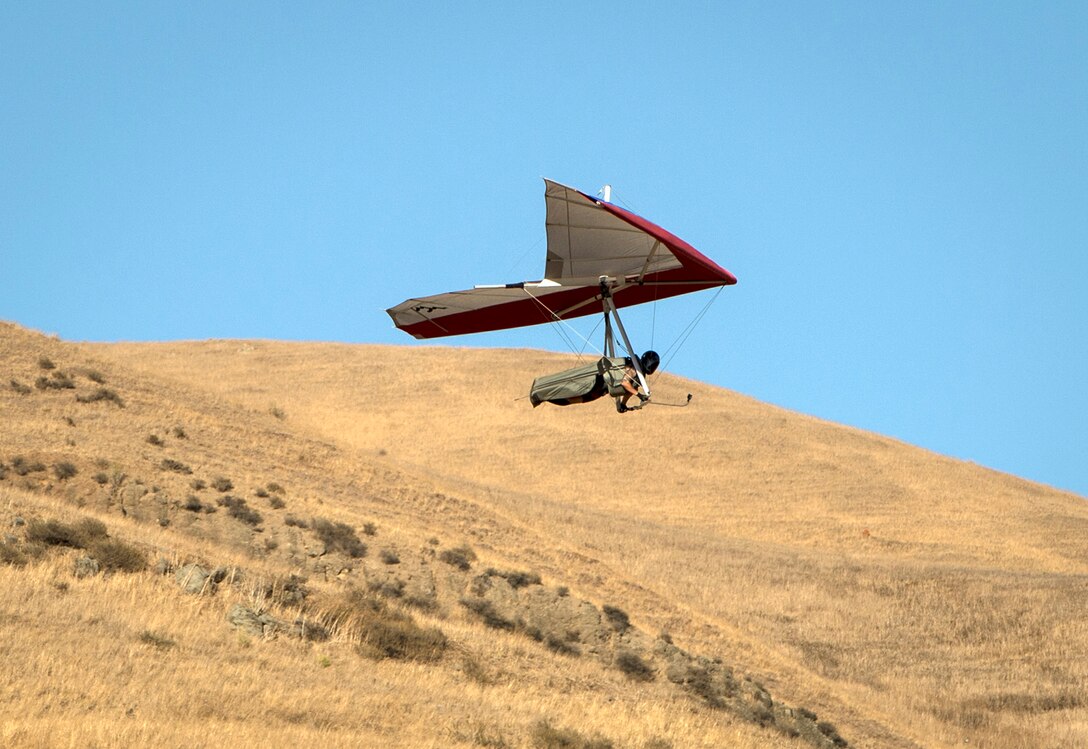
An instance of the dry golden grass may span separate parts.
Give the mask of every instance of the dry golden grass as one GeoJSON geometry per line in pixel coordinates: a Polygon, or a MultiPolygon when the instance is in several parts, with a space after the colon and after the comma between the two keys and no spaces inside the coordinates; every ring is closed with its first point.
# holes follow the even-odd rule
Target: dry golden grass
{"type": "MultiPolygon", "coordinates": [[[[312,535],[282,523],[285,513],[380,529],[371,557],[384,545],[412,552],[437,536],[446,548],[468,541],[486,565],[530,570],[584,598],[621,606],[645,632],[667,631],[688,651],[716,655],[759,677],[777,697],[812,708],[857,746],[1071,747],[1088,745],[1088,532],[1088,510],[1083,499],[869,434],[784,411],[727,391],[665,375],[654,384],[660,398],[677,401],[694,392],[692,407],[617,415],[606,402],[562,409],[520,401],[534,375],[571,366],[571,358],[543,352],[221,341],[166,344],[72,345],[9,326],[0,327],[1,382],[34,383],[42,355],[66,369],[94,369],[106,384],[74,375],[80,392],[113,387],[126,403],[78,403],[70,391],[21,393],[0,387],[0,462],[18,453],[47,464],[70,460],[80,472],[68,481],[7,479],[9,502],[79,503],[174,558],[200,558],[335,581],[340,569],[316,571],[306,549],[312,535]],[[193,478],[227,477],[265,520],[262,534],[224,517],[178,511],[193,478]],[[122,520],[115,495],[91,478],[101,470],[157,484],[158,511],[140,505],[122,520]],[[272,480],[286,487],[284,510],[272,510],[252,493],[272,480]],[[192,476],[159,469],[165,457],[192,468],[192,476]]],[[[200,745],[202,720],[243,744],[287,740],[415,746],[527,744],[540,718],[636,747],[662,737],[677,747],[795,745],[784,738],[703,710],[662,683],[638,687],[589,661],[555,656],[530,641],[448,617],[432,621],[498,681],[480,686],[451,655],[438,666],[346,658],[347,643],[311,645],[277,641],[243,649],[223,619],[226,600],[193,602],[157,578],[117,577],[71,582],[68,595],[98,585],[100,598],[114,600],[111,628],[73,627],[93,640],[66,646],[69,659],[112,657],[129,679],[146,678],[123,662],[136,652],[151,665],[178,660],[178,689],[155,680],[127,693],[122,682],[106,683],[91,702],[60,693],[48,703],[78,705],[62,716],[40,712],[55,679],[39,668],[15,681],[17,718],[6,714],[3,735],[26,745],[47,728],[58,743],[108,743],[124,729],[135,744],[155,736],[172,745],[200,745]],[[155,717],[131,718],[123,696],[156,694],[155,717]],[[179,643],[164,651],[137,640],[144,631],[179,643]],[[297,697],[296,721],[276,718],[297,697]],[[109,644],[122,629],[133,641],[109,644]]],[[[22,580],[42,606],[26,619],[51,621],[62,601],[48,587],[64,570],[49,565],[0,569],[5,596],[22,580]]]]}

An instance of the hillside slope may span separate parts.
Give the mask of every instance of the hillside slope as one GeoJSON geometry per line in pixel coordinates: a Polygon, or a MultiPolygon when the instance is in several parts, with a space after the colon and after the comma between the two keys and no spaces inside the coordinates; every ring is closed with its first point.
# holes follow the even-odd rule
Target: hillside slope
{"type": "MultiPolygon", "coordinates": [[[[382,543],[406,553],[441,539],[442,550],[464,542],[487,564],[531,571],[576,599],[624,609],[634,629],[652,639],[660,631],[687,653],[716,656],[780,699],[831,718],[844,736],[857,746],[1072,746],[1088,742],[1088,695],[1084,693],[1088,631],[1082,622],[1088,588],[1088,510],[1083,499],[868,434],[777,409],[730,392],[665,375],[655,385],[661,399],[696,398],[688,409],[651,408],[621,417],[604,402],[574,408],[531,407],[521,398],[533,376],[572,365],[572,358],[539,352],[217,341],[162,344],[65,344],[13,326],[1,326],[2,381],[31,386],[43,373],[40,358],[100,374],[126,400],[123,410],[106,401],[84,404],[59,389],[0,390],[2,461],[18,455],[50,464],[62,459],[153,476],[158,486],[109,492],[92,480],[93,467],[70,479],[8,488],[9,506],[67,496],[180,556],[241,554],[250,566],[299,571],[348,582],[359,573],[314,552],[312,534],[267,519],[259,533],[227,518],[178,509],[192,478],[161,467],[174,459],[207,479],[225,475],[248,490],[274,482],[287,487],[287,511],[353,525],[376,524],[382,543]]],[[[641,701],[630,714],[658,712],[671,733],[643,728],[632,738],[637,719],[594,713],[593,730],[632,744],[671,740],[675,746],[713,745],[714,731],[729,730],[732,745],[766,746],[791,739],[719,713],[697,711],[701,726],[679,732],[676,720],[693,706],[660,678],[635,690],[641,701]]],[[[585,660],[542,663],[531,649],[505,666],[539,693],[515,704],[551,704],[562,697],[557,675],[584,668],[582,706],[613,703],[626,689],[609,686],[585,660]]],[[[461,619],[455,598],[428,614],[468,643],[489,632],[461,619]]],[[[511,746],[531,733],[488,718],[511,746]]],[[[94,393],[95,384],[77,376],[77,392],[94,393]]]]}

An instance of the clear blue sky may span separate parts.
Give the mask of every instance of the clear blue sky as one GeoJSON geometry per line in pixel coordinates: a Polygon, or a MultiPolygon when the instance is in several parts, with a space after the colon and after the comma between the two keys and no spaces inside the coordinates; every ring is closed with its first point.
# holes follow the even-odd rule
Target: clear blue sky
{"type": "MultiPolygon", "coordinates": [[[[704,2],[447,3],[0,2],[0,317],[72,340],[155,340],[239,337],[418,344],[394,328],[382,310],[410,296],[541,277],[544,249],[542,176],[592,192],[611,182],[615,199],[679,235],[740,277],[740,285],[724,290],[669,369],[802,412],[889,435],[936,451],[1088,495],[1088,3],[734,3],[704,2]]],[[[707,299],[698,295],[625,317],[637,344],[665,349],[707,299]]],[[[546,326],[445,341],[445,345],[566,348],[546,326]]]]}

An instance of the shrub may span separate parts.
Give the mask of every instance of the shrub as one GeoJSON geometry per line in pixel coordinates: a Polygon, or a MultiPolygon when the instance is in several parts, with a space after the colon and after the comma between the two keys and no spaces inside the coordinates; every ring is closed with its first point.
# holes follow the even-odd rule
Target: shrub
{"type": "Polygon", "coordinates": [[[287,515],[284,520],[285,525],[305,529],[309,527],[309,525],[307,521],[292,515],[287,515]]]}
{"type": "Polygon", "coordinates": [[[104,385],[106,381],[103,374],[97,370],[90,369],[84,372],[85,376],[92,381],[100,385],[104,385]]]}
{"type": "Polygon", "coordinates": [[[231,495],[227,495],[217,500],[217,504],[228,508],[228,515],[245,523],[252,526],[256,526],[260,524],[263,519],[259,512],[249,507],[244,499],[236,497],[231,495]]]}
{"type": "Polygon", "coordinates": [[[70,462],[63,462],[56,464],[53,468],[54,474],[57,479],[61,481],[65,481],[77,475],[78,471],[75,465],[70,462]]]}
{"type": "Polygon", "coordinates": [[[448,646],[448,641],[441,629],[420,627],[408,612],[395,610],[381,600],[355,588],[341,597],[327,612],[327,622],[336,624],[340,629],[357,632],[358,640],[357,651],[360,655],[377,659],[389,658],[427,662],[440,660],[448,646]]]}
{"type": "Polygon", "coordinates": [[[7,543],[0,543],[0,564],[6,564],[18,567],[24,566],[27,562],[26,555],[16,545],[7,543]]]}
{"type": "Polygon", "coordinates": [[[545,646],[550,650],[558,654],[576,656],[580,655],[579,649],[565,639],[552,635],[548,635],[544,640],[545,646]]]}
{"type": "Polygon", "coordinates": [[[440,659],[448,646],[448,641],[444,633],[436,628],[425,628],[420,626],[408,615],[392,615],[387,613],[366,620],[362,629],[362,640],[359,646],[359,652],[370,657],[402,659],[426,662],[432,662],[440,659]]]}
{"type": "Polygon", "coordinates": [[[274,404],[269,407],[269,413],[274,417],[280,420],[286,419],[286,413],[280,408],[274,404]]]}
{"type": "Polygon", "coordinates": [[[272,493],[281,494],[285,493],[284,488],[279,484],[275,482],[269,482],[266,487],[268,491],[272,493]]]}
{"type": "Polygon", "coordinates": [[[482,619],[484,624],[489,627],[502,630],[513,631],[516,627],[515,622],[507,619],[497,612],[492,604],[487,600],[480,598],[469,598],[467,597],[460,600],[461,605],[482,619]]]}
{"type": "Polygon", "coordinates": [[[106,526],[95,518],[84,518],[74,523],[64,523],[56,520],[38,521],[31,521],[27,527],[27,539],[32,542],[37,542],[53,546],[64,546],[72,548],[87,549],[98,540],[107,538],[106,526]]]}
{"type": "Polygon", "coordinates": [[[221,476],[216,478],[211,482],[211,486],[219,492],[224,493],[233,489],[233,482],[229,479],[221,476]]]}
{"type": "Polygon", "coordinates": [[[400,564],[400,559],[394,550],[384,549],[380,552],[380,559],[384,564],[391,565],[400,564]]]}
{"type": "Polygon", "coordinates": [[[144,570],[147,565],[146,556],[141,550],[122,541],[111,539],[103,539],[95,542],[90,549],[94,557],[104,569],[125,572],[138,572],[144,570]]]}
{"type": "Polygon", "coordinates": [[[168,650],[176,645],[175,641],[163,635],[161,635],[150,630],[144,630],[138,637],[138,641],[142,643],[156,648],[162,650],[168,650]]]}
{"type": "Polygon", "coordinates": [[[329,551],[339,551],[353,558],[359,558],[365,556],[367,548],[358,537],[354,529],[350,525],[319,518],[313,518],[310,526],[317,538],[323,542],[329,551]]]}
{"type": "Polygon", "coordinates": [[[21,395],[27,395],[32,392],[32,388],[14,379],[10,379],[10,384],[13,390],[17,393],[21,395]]]}
{"type": "Polygon", "coordinates": [[[187,475],[191,474],[192,472],[191,468],[179,461],[167,458],[161,461],[160,466],[161,469],[187,475]]]}
{"type": "Polygon", "coordinates": [[[12,470],[20,476],[25,476],[29,473],[40,472],[45,470],[45,465],[39,461],[29,462],[22,456],[16,456],[12,458],[12,470]]]}
{"type": "Polygon", "coordinates": [[[445,550],[439,554],[439,559],[444,562],[458,568],[463,571],[467,571],[471,569],[471,563],[477,559],[476,554],[471,548],[466,545],[461,546],[445,550]]]}
{"type": "Polygon", "coordinates": [[[204,508],[204,507],[200,500],[194,495],[189,495],[185,503],[182,507],[184,509],[191,512],[201,512],[204,508]]]}
{"type": "Polygon", "coordinates": [[[531,734],[532,746],[538,749],[613,749],[614,745],[611,741],[601,736],[587,737],[572,729],[565,729],[554,727],[548,720],[542,720],[534,726],[531,734]]]}
{"type": "Polygon", "coordinates": [[[376,535],[377,531],[377,526],[372,522],[366,522],[363,527],[363,531],[365,535],[372,536],[376,535]]]}
{"type": "Polygon", "coordinates": [[[202,479],[196,478],[198,479],[193,479],[190,483],[190,487],[195,491],[200,491],[207,488],[207,483],[202,479]]]}
{"type": "Polygon", "coordinates": [[[102,387],[89,394],[76,396],[76,400],[81,403],[92,403],[102,401],[111,402],[122,408],[124,407],[124,401],[114,390],[102,387]]]}
{"type": "Polygon", "coordinates": [[[542,583],[539,574],[517,571],[504,571],[488,568],[485,575],[502,577],[515,589],[532,585],[538,585],[542,583]]]}
{"type": "Polygon", "coordinates": [[[620,652],[615,659],[615,666],[631,680],[642,682],[654,681],[654,672],[651,666],[644,661],[641,657],[634,653],[628,652],[620,652]]]}
{"type": "Polygon", "coordinates": [[[817,729],[836,746],[843,747],[848,745],[845,739],[842,738],[833,724],[827,721],[820,721],[817,725],[817,729]]]}
{"type": "Polygon", "coordinates": [[[174,427],[172,431],[173,436],[178,439],[187,439],[188,436],[183,427],[179,425],[174,427]]]}
{"type": "Polygon", "coordinates": [[[53,372],[51,377],[39,376],[35,382],[35,386],[39,389],[44,390],[53,389],[57,390],[64,389],[74,389],[75,385],[70,376],[58,370],[53,372]]]}
{"type": "Polygon", "coordinates": [[[284,501],[280,498],[276,496],[269,497],[269,504],[272,509],[282,509],[286,506],[284,501]]]}
{"type": "Polygon", "coordinates": [[[609,605],[602,606],[602,611],[608,623],[618,632],[625,632],[630,626],[629,618],[626,612],[616,607],[609,605]]]}
{"type": "Polygon", "coordinates": [[[155,434],[150,434],[147,439],[148,443],[154,446],[160,447],[164,447],[165,443],[162,438],[155,434]]]}
{"type": "Polygon", "coordinates": [[[55,363],[47,357],[41,356],[38,360],[38,365],[40,369],[47,370],[51,370],[55,369],[55,363]]]}

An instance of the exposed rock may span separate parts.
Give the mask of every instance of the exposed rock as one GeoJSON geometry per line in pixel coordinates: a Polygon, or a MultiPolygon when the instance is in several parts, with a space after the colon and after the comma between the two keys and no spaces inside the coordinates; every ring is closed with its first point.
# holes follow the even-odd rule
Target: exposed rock
{"type": "Polygon", "coordinates": [[[227,619],[231,625],[250,636],[265,638],[281,635],[309,640],[323,640],[327,638],[327,632],[318,624],[299,619],[292,622],[274,617],[266,612],[259,613],[239,603],[234,603],[227,612],[227,619]]]}
{"type": "Polygon", "coordinates": [[[211,594],[215,592],[215,583],[206,569],[196,564],[188,564],[179,568],[175,575],[175,579],[182,588],[184,592],[197,595],[205,593],[211,594]]]}
{"type": "Polygon", "coordinates": [[[99,562],[94,558],[87,556],[81,556],[75,560],[74,567],[74,573],[77,578],[91,577],[99,573],[101,568],[99,562]]]}

